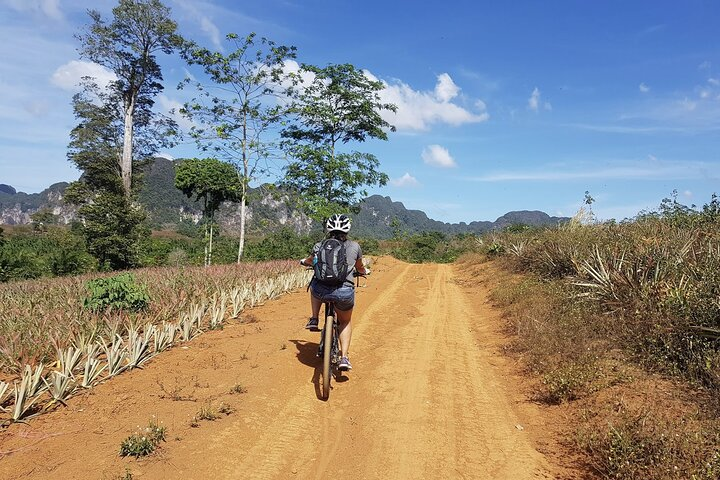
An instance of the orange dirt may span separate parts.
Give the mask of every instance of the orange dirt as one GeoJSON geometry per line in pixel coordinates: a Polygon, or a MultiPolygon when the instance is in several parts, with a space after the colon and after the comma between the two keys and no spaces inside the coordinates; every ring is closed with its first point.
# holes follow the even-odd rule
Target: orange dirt
{"type": "Polygon", "coordinates": [[[530,403],[519,386],[518,368],[498,351],[505,340],[499,315],[488,303],[484,282],[458,278],[456,267],[449,265],[409,265],[385,256],[377,261],[366,288],[358,289],[351,357],[354,369],[334,383],[328,402],[318,399],[321,363],[315,356],[320,335],[303,329],[309,308],[308,294],[302,289],[247,312],[244,323],[231,322],[224,330],[209,332],[150,361],[143,370],[129,372],[71,399],[66,407],[30,420],[29,425],[15,424],[0,433],[0,479],[120,479],[129,471],[134,479],[322,479],[334,477],[352,479],[414,479],[557,478],[574,476],[553,438],[558,430],[540,406],[530,403]],[[121,441],[154,418],[167,427],[167,439],[154,454],[140,460],[118,456],[121,441]],[[214,421],[201,420],[191,427],[192,419],[204,405],[217,410],[222,402],[235,410],[214,421]],[[247,393],[230,393],[237,384],[247,389],[247,393]]]}

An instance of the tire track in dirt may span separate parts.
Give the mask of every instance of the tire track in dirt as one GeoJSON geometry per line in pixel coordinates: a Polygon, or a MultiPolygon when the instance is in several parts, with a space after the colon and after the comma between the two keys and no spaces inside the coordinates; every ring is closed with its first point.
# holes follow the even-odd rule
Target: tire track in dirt
{"type": "MultiPolygon", "coordinates": [[[[370,353],[363,361],[363,369],[373,369],[368,375],[373,381],[359,386],[358,403],[349,409],[351,416],[364,417],[366,421],[357,437],[367,443],[368,453],[363,459],[372,459],[351,464],[349,470],[364,472],[356,478],[523,478],[546,477],[550,467],[515,427],[518,422],[474,340],[469,321],[482,321],[481,314],[472,310],[458,286],[453,283],[449,265],[422,265],[411,267],[411,279],[401,294],[394,297],[383,296],[373,304],[377,311],[384,312],[373,319],[362,316],[364,329],[373,328],[372,340],[361,336],[359,349],[370,353]]],[[[348,463],[348,453],[339,455],[335,462],[348,463]]]]}
{"type": "MultiPolygon", "coordinates": [[[[340,389],[346,387],[333,382],[330,402],[324,406],[322,435],[319,440],[321,444],[316,447],[319,457],[316,463],[308,466],[312,469],[304,472],[310,478],[323,479],[333,475],[333,470],[338,468],[338,453],[346,451],[340,447],[347,443],[347,419],[354,417],[348,416],[347,407],[355,401],[346,393],[340,397],[340,389]],[[347,408],[338,408],[340,404],[347,408]]],[[[378,317],[401,296],[400,290],[404,288],[411,270],[411,266],[393,262],[379,284],[373,285],[373,295],[366,295],[366,289],[358,290],[356,297],[356,301],[360,315],[356,315],[353,321],[354,328],[351,352],[362,350],[362,340],[368,327],[368,321],[378,317]]],[[[377,277],[371,277],[371,286],[377,277]]],[[[371,323],[369,328],[374,328],[371,323]]],[[[352,371],[349,376],[354,376],[352,371]]],[[[375,330],[379,327],[374,325],[375,330]]]]}

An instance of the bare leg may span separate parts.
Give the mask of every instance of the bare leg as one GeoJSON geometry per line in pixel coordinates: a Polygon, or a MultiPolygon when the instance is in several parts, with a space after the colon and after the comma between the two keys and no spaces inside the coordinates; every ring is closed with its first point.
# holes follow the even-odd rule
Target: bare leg
{"type": "Polygon", "coordinates": [[[342,356],[347,358],[351,341],[352,331],[351,321],[353,309],[346,311],[342,311],[336,310],[339,329],[339,337],[342,356]]]}
{"type": "Polygon", "coordinates": [[[312,318],[319,318],[319,314],[321,306],[323,303],[322,301],[311,294],[311,302],[312,318]]]}

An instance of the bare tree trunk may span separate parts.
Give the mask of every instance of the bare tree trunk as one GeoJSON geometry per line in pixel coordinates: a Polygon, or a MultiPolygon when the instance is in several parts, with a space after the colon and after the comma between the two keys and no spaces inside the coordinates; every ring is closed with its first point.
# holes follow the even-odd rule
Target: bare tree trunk
{"type": "Polygon", "coordinates": [[[204,232],[204,267],[206,267],[210,264],[208,262],[209,254],[209,241],[208,236],[209,226],[206,219],[205,223],[204,232]]]}
{"type": "Polygon", "coordinates": [[[123,189],[126,197],[129,198],[131,194],[132,168],[133,127],[135,99],[133,97],[130,101],[125,110],[124,117],[124,129],[123,148],[121,166],[121,173],[123,189]]]}
{"type": "Polygon", "coordinates": [[[247,148],[247,139],[248,135],[247,128],[247,109],[243,108],[243,114],[242,137],[242,149],[243,175],[240,179],[242,183],[241,198],[240,236],[238,250],[237,262],[239,265],[244,252],[245,235],[246,215],[246,203],[248,184],[249,180],[248,178],[249,170],[247,148]]]}
{"type": "Polygon", "coordinates": [[[211,220],[210,227],[210,237],[209,242],[208,261],[208,265],[206,266],[210,266],[212,263],[212,256],[213,236],[213,224],[211,220]]]}
{"type": "Polygon", "coordinates": [[[238,252],[237,263],[239,264],[244,253],[245,234],[246,222],[246,196],[244,192],[242,195],[240,209],[241,218],[240,221],[240,235],[238,252]]]}

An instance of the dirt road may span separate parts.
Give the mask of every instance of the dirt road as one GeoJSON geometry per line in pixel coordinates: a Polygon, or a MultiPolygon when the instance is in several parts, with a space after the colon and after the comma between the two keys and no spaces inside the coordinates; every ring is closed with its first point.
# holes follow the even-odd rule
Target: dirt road
{"type": "Polygon", "coordinates": [[[0,434],[0,478],[114,479],[118,478],[151,479],[322,479],[334,477],[349,479],[489,479],[558,478],[562,470],[538,451],[544,421],[541,412],[514,390],[506,361],[498,354],[499,320],[486,301],[487,292],[479,282],[462,282],[452,265],[409,265],[390,258],[380,258],[366,287],[358,290],[351,359],[355,368],[334,385],[328,402],[319,399],[320,364],[315,356],[319,334],[303,330],[309,301],[302,290],[250,311],[243,324],[231,324],[222,331],[207,332],[184,347],[177,347],[157,357],[143,369],[128,373],[71,400],[68,407],[33,419],[28,426],[14,425],[0,434]],[[118,457],[120,442],[153,417],[167,426],[167,440],[153,456],[138,460],[118,457]],[[222,404],[235,411],[214,421],[192,421],[202,407],[218,410],[222,404]]]}

